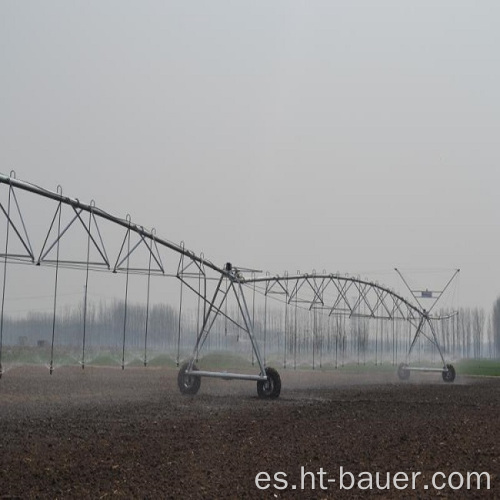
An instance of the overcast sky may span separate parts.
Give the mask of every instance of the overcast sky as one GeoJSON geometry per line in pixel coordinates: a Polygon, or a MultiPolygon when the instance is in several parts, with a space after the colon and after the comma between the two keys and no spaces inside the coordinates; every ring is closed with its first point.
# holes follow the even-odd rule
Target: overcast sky
{"type": "Polygon", "coordinates": [[[0,1],[0,173],[16,169],[17,177],[54,190],[59,183],[68,196],[90,201],[120,217],[130,213],[134,222],[157,229],[158,235],[176,242],[184,240],[187,247],[221,265],[226,261],[275,273],[318,270],[375,276],[383,283],[394,281],[394,266],[420,275],[424,287],[436,269],[443,271],[443,279],[460,267],[460,305],[490,305],[500,293],[500,150],[500,3],[496,1],[257,1],[0,1]]]}

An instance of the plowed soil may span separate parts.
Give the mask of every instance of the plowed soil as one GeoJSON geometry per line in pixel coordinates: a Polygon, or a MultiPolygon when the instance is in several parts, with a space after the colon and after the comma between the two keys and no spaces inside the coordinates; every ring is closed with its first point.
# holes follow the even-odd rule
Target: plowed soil
{"type": "MultiPolygon", "coordinates": [[[[8,370],[0,381],[0,498],[318,498],[357,498],[375,494],[382,498],[500,498],[500,379],[458,377],[452,385],[444,383],[438,374],[421,374],[401,383],[395,375],[359,376],[338,371],[324,372],[280,370],[283,387],[279,400],[259,400],[254,382],[204,379],[197,396],[182,396],[177,387],[176,370],[152,368],[58,368],[51,376],[46,368],[24,366],[8,370]],[[488,491],[484,479],[481,490],[453,489],[447,486],[438,491],[432,488],[431,477],[436,472],[451,473],[488,472],[492,480],[488,491]],[[387,473],[405,472],[410,479],[405,490],[398,488],[362,490],[369,483],[358,483],[361,472],[380,473],[384,484],[387,473]],[[355,483],[351,489],[340,489],[340,467],[354,475],[355,483]],[[267,483],[265,473],[259,476],[267,490],[258,490],[254,479],[259,472],[267,472],[272,480],[267,483]],[[311,473],[323,469],[323,485],[317,473],[313,491],[311,473]],[[422,474],[416,477],[415,490],[411,489],[411,472],[422,474]],[[276,482],[273,477],[276,472],[283,472],[276,482]]],[[[351,484],[350,476],[344,475],[344,488],[351,484]]],[[[453,475],[452,485],[459,485],[459,475],[453,475]]],[[[437,486],[447,483],[440,475],[437,486]]]]}

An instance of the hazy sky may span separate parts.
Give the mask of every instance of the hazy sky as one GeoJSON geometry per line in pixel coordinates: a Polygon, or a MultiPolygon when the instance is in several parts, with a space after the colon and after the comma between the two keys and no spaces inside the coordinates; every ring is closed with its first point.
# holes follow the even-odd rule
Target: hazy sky
{"type": "Polygon", "coordinates": [[[276,273],[318,270],[375,276],[382,282],[394,282],[394,266],[421,274],[423,286],[437,268],[450,277],[453,268],[461,268],[460,305],[490,305],[500,292],[500,151],[500,2],[492,1],[231,1],[0,1],[0,173],[15,169],[18,177],[54,190],[61,183],[65,194],[96,204],[120,217],[130,213],[134,222],[157,229],[158,235],[176,242],[184,240],[187,247],[221,265],[227,261],[276,273]]]}

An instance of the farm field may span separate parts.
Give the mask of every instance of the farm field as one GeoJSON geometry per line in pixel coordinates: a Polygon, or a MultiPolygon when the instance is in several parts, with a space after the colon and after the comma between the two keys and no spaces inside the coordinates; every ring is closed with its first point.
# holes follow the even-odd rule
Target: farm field
{"type": "Polygon", "coordinates": [[[177,369],[151,368],[63,367],[50,374],[44,366],[21,366],[10,369],[0,381],[0,498],[356,498],[377,492],[380,498],[496,498],[500,497],[500,378],[458,376],[454,384],[444,384],[438,374],[412,374],[409,382],[400,382],[392,371],[353,373],[338,371],[280,370],[283,387],[279,400],[259,400],[254,382],[203,379],[197,396],[182,396],[177,387],[177,369]],[[374,473],[421,472],[414,490],[362,491],[356,487],[340,491],[338,481],[340,467],[356,476],[363,471],[374,473]],[[489,472],[492,490],[453,490],[447,487],[440,491],[423,489],[435,472],[489,472]],[[320,490],[318,475],[312,492],[311,476],[307,476],[301,491],[301,467],[310,472],[324,471],[337,481],[320,490]],[[272,477],[278,471],[285,472],[289,486],[285,491],[272,487],[272,477]],[[259,490],[254,482],[258,472],[267,472],[271,477],[268,490],[259,490]]]}

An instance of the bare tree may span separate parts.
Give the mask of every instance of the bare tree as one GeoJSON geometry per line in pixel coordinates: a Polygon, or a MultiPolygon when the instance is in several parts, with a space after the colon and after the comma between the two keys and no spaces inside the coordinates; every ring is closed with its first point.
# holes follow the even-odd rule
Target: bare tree
{"type": "Polygon", "coordinates": [[[460,308],[459,315],[459,322],[458,326],[459,330],[459,341],[461,345],[461,355],[464,359],[470,357],[470,349],[471,327],[471,312],[470,308],[460,308]]]}
{"type": "Polygon", "coordinates": [[[492,320],[493,342],[494,351],[497,358],[500,358],[500,297],[496,299],[496,300],[493,306],[492,320]]]}
{"type": "Polygon", "coordinates": [[[488,314],[487,327],[487,340],[488,346],[489,358],[492,358],[493,356],[494,337],[492,323],[492,314],[488,314]]]}
{"type": "Polygon", "coordinates": [[[473,355],[476,359],[481,357],[482,353],[484,325],[485,321],[485,313],[483,309],[475,307],[472,311],[472,331],[473,351],[473,355]]]}

